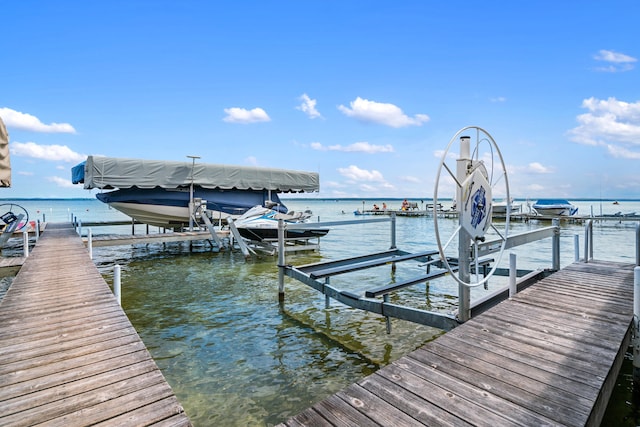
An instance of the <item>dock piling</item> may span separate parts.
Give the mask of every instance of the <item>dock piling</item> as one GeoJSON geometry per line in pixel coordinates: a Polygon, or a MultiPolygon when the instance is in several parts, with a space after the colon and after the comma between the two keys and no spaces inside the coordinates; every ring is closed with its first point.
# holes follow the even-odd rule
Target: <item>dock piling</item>
{"type": "Polygon", "coordinates": [[[633,334],[633,339],[632,343],[633,349],[633,378],[634,388],[639,389],[640,387],[640,267],[636,266],[634,269],[634,292],[633,296],[634,300],[633,334]]]}
{"type": "Polygon", "coordinates": [[[510,253],[510,257],[509,280],[509,297],[511,298],[515,296],[517,292],[517,274],[516,257],[516,253],[510,253]]]}
{"type": "Polygon", "coordinates": [[[121,306],[121,266],[117,264],[114,267],[114,268],[113,291],[119,305],[121,306]]]}

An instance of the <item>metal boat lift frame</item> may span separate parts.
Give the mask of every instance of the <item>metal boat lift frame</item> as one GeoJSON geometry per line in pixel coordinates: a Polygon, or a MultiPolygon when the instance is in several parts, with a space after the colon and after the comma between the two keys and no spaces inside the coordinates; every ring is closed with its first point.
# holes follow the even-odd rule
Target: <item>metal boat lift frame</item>
{"type": "MultiPolygon", "coordinates": [[[[325,295],[325,307],[329,308],[332,299],[351,307],[375,313],[384,316],[387,322],[387,333],[391,331],[390,317],[396,318],[449,331],[461,323],[456,313],[441,313],[390,303],[389,298],[390,294],[398,290],[447,275],[449,271],[443,266],[437,250],[432,250],[412,253],[398,249],[396,245],[396,221],[395,214],[388,218],[341,221],[309,224],[289,224],[279,220],[278,263],[279,301],[284,302],[284,292],[285,277],[293,278],[315,289],[325,295]],[[390,221],[390,230],[391,242],[389,250],[343,259],[298,266],[293,266],[286,263],[284,244],[285,229],[324,226],[337,226],[390,221]],[[427,268],[424,275],[399,282],[372,287],[361,294],[339,289],[331,285],[331,276],[389,264],[394,270],[397,262],[418,261],[427,268]]],[[[552,272],[560,269],[559,253],[560,233],[559,222],[554,225],[536,230],[509,236],[505,245],[506,249],[552,237],[552,266],[550,270],[536,271],[509,269],[497,270],[496,275],[513,275],[517,292],[552,272]]],[[[509,297],[509,285],[474,303],[467,302],[474,316],[509,297]]],[[[486,274],[487,268],[494,260],[488,256],[500,250],[500,242],[492,241],[479,245],[479,264],[486,274]]],[[[449,260],[455,265],[457,260],[449,260]]]]}

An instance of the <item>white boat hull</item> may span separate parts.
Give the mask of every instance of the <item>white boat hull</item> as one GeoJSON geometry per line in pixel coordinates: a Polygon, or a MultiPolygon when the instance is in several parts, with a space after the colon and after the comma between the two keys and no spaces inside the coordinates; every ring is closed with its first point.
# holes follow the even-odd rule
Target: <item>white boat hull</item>
{"type": "Polygon", "coordinates": [[[543,216],[570,216],[571,214],[571,208],[565,207],[557,207],[555,208],[552,207],[548,208],[535,208],[535,209],[538,213],[539,214],[543,216]]]}
{"type": "MultiPolygon", "coordinates": [[[[137,221],[154,226],[165,228],[177,228],[189,225],[189,211],[187,207],[168,206],[164,205],[134,203],[120,202],[110,202],[109,206],[129,216],[137,221]]],[[[230,217],[234,219],[240,215],[232,215],[218,211],[214,211],[208,210],[207,212],[210,219],[214,222],[220,220],[226,221],[226,218],[230,217]]]]}

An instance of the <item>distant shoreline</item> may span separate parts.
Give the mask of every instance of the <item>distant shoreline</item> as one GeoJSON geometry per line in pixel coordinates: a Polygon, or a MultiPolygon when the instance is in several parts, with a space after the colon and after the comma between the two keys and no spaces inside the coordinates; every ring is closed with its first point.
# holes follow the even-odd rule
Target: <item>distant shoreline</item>
{"type": "MultiPolygon", "coordinates": [[[[397,201],[401,201],[405,199],[415,201],[415,200],[430,201],[434,199],[430,197],[367,197],[362,198],[352,197],[341,198],[329,197],[288,197],[285,195],[281,195],[280,200],[294,200],[337,201],[378,201],[382,200],[397,201]]],[[[46,200],[64,201],[65,200],[71,201],[80,200],[98,200],[94,197],[57,198],[47,197],[37,197],[29,198],[24,197],[20,198],[0,198],[0,203],[11,201],[23,201],[46,200]]],[[[571,201],[596,202],[640,202],[640,199],[620,198],[622,199],[608,198],[604,199],[598,198],[583,198],[576,197],[572,198],[562,198],[571,201]]],[[[513,198],[515,202],[537,201],[535,200],[554,198],[551,197],[541,198],[513,198]]],[[[438,201],[452,201],[452,198],[439,198],[438,201]]]]}

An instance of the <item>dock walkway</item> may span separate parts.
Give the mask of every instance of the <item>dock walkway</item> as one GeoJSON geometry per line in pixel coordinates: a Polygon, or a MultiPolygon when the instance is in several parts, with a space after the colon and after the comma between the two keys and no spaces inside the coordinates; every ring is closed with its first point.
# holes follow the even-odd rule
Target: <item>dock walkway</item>
{"type": "Polygon", "coordinates": [[[318,426],[369,425],[394,426],[437,425],[472,425],[495,426],[524,425],[596,426],[600,424],[631,337],[633,313],[633,265],[598,261],[575,263],[541,281],[440,337],[286,421],[281,426],[313,425],[318,426]]]}
{"type": "Polygon", "coordinates": [[[25,426],[45,424],[52,426],[100,425],[109,426],[137,425],[190,426],[190,422],[167,382],[90,258],[80,238],[69,224],[50,224],[20,270],[0,305],[0,426],[25,426]]]}

